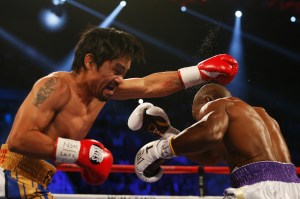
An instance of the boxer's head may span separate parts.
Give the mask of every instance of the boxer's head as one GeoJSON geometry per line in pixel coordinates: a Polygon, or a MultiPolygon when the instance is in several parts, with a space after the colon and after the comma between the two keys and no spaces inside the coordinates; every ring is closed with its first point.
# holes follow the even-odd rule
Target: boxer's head
{"type": "Polygon", "coordinates": [[[192,110],[193,115],[195,118],[195,114],[199,112],[202,107],[207,103],[214,100],[225,97],[230,97],[231,95],[230,91],[222,85],[214,83],[208,83],[210,84],[206,84],[202,87],[200,89],[196,94],[193,101],[192,110]]]}

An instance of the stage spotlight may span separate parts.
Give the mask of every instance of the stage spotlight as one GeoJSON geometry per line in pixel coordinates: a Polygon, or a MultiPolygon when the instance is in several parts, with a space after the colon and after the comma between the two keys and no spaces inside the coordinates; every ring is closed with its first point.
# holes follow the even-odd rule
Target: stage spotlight
{"type": "Polygon", "coordinates": [[[125,7],[126,5],[126,1],[121,1],[120,4],[121,6],[125,7]]]}
{"type": "Polygon", "coordinates": [[[181,11],[184,12],[186,11],[186,6],[181,6],[181,11]]]}
{"type": "Polygon", "coordinates": [[[235,16],[237,17],[241,17],[242,16],[242,12],[238,10],[238,11],[235,12],[235,16]]]}
{"type": "Polygon", "coordinates": [[[124,7],[125,7],[126,3],[125,1],[121,1],[119,5],[111,12],[99,26],[99,27],[106,28],[110,26],[111,24],[119,14],[124,7]]]}
{"type": "Polygon", "coordinates": [[[138,102],[140,104],[142,104],[144,102],[143,99],[139,99],[138,102]]]}
{"type": "Polygon", "coordinates": [[[66,0],[52,0],[52,4],[55,5],[60,5],[64,4],[66,0]]]}
{"type": "Polygon", "coordinates": [[[293,15],[290,19],[291,22],[296,22],[296,17],[294,16],[293,15]]]}
{"type": "Polygon", "coordinates": [[[61,29],[64,25],[66,21],[66,14],[64,10],[60,7],[56,6],[54,6],[50,9],[45,9],[41,10],[39,18],[40,18],[40,21],[43,27],[49,31],[56,31],[61,29]]]}
{"type": "Polygon", "coordinates": [[[247,82],[245,78],[244,49],[242,41],[242,37],[241,18],[242,20],[240,11],[238,11],[234,14],[236,15],[235,19],[235,23],[234,25],[232,38],[229,49],[229,54],[236,58],[239,64],[239,72],[232,82],[231,85],[228,86],[233,93],[237,96],[241,98],[246,98],[247,82]]]}

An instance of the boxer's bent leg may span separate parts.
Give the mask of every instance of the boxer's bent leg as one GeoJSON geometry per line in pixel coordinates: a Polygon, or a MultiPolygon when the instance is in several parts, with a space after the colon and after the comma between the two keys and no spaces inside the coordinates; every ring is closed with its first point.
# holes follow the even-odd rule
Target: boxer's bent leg
{"type": "Polygon", "coordinates": [[[52,194],[46,189],[45,189],[36,182],[28,179],[20,175],[15,172],[5,171],[7,183],[7,189],[6,187],[7,192],[6,194],[7,198],[21,198],[19,199],[27,198],[52,199],[54,198],[52,194]]]}
{"type": "Polygon", "coordinates": [[[15,198],[13,199],[22,198],[31,198],[50,199],[54,197],[51,194],[47,189],[48,185],[51,181],[52,177],[56,171],[55,167],[45,161],[27,157],[20,154],[14,153],[9,151],[7,144],[2,144],[0,151],[0,157],[1,159],[0,164],[0,168],[3,168],[2,173],[4,180],[0,180],[0,184],[4,189],[6,198],[15,198]]]}

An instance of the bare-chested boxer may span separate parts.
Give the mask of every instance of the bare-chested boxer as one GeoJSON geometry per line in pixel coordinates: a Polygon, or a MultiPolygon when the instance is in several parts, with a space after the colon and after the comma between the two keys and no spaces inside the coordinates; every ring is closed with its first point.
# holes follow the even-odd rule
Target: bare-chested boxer
{"type": "Polygon", "coordinates": [[[160,179],[162,175],[162,170],[160,167],[164,160],[177,156],[185,156],[191,160],[200,164],[207,165],[212,165],[224,161],[228,163],[231,171],[232,188],[229,188],[224,191],[224,198],[229,199],[300,199],[300,180],[297,175],[295,166],[291,163],[291,159],[289,151],[278,124],[262,107],[253,107],[240,99],[231,96],[231,93],[223,86],[218,84],[210,83],[202,87],[194,97],[192,109],[192,113],[197,122],[184,130],[180,132],[171,126],[168,118],[165,112],[161,108],[156,107],[149,103],[145,103],[138,106],[131,115],[128,121],[128,125],[132,130],[147,129],[164,136],[159,140],[151,142],[142,147],[137,154],[135,161],[135,168],[137,176],[141,179],[147,182],[154,182],[160,179]]]}
{"type": "Polygon", "coordinates": [[[77,44],[71,72],[55,72],[38,80],[20,107],[17,113],[6,143],[2,145],[0,152],[0,197],[15,198],[53,198],[47,187],[56,170],[55,165],[62,163],[75,163],[82,168],[82,176],[89,184],[101,184],[107,179],[113,162],[112,153],[99,141],[85,139],[96,118],[109,99],[125,99],[159,97],[166,96],[186,88],[211,80],[215,80],[223,84],[229,83],[234,77],[238,69],[237,60],[226,54],[220,54],[203,61],[195,66],[182,68],[177,71],[161,72],[152,74],[142,78],[123,79],[130,68],[132,63],[143,59],[143,50],[140,43],[130,34],[111,28],[104,28],[92,27],[83,32],[77,44]]]}

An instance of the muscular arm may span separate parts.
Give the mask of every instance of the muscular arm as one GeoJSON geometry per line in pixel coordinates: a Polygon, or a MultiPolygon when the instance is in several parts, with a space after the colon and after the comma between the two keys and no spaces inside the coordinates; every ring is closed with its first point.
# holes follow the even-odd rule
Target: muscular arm
{"type": "MultiPolygon", "coordinates": [[[[229,118],[226,111],[225,106],[216,103],[213,105],[209,105],[212,107],[207,108],[202,114],[204,115],[201,120],[196,123],[190,127],[184,130],[178,135],[173,138],[172,142],[172,146],[174,150],[176,155],[186,155],[187,157],[196,159],[197,156],[199,156],[199,160],[203,161],[203,155],[213,152],[216,148],[222,144],[222,141],[225,134],[228,126],[229,118]]],[[[207,157],[208,160],[211,157],[207,157]]]]}
{"type": "Polygon", "coordinates": [[[223,161],[221,160],[224,160],[223,156],[222,158],[222,153],[220,153],[221,150],[225,150],[223,147],[222,143],[219,143],[221,144],[217,145],[211,149],[204,152],[196,153],[185,155],[188,159],[196,163],[204,165],[214,165],[219,163],[223,161]]]}
{"type": "Polygon", "coordinates": [[[116,91],[112,99],[125,99],[142,98],[146,98],[161,97],[169,95],[178,91],[184,88],[184,86],[181,81],[178,75],[178,71],[173,71],[169,72],[164,72],[156,73],[146,76],[142,78],[135,78],[125,79],[116,91]]]}
{"type": "Polygon", "coordinates": [[[31,157],[49,159],[53,156],[55,138],[50,137],[44,132],[54,117],[56,111],[60,109],[66,102],[68,98],[67,88],[62,80],[54,76],[48,76],[35,83],[31,91],[22,104],[18,111],[12,128],[6,143],[11,151],[20,153],[31,157]]]}

